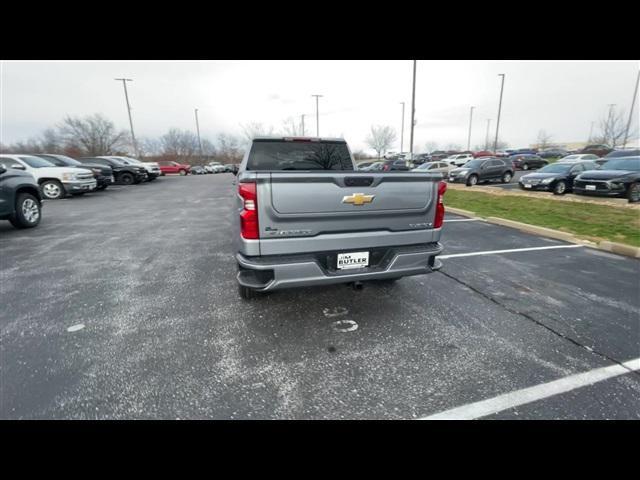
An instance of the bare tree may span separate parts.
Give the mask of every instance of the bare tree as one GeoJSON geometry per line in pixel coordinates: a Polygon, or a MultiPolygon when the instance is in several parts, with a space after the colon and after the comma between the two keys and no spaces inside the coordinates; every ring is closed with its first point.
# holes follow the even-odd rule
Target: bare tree
{"type": "Polygon", "coordinates": [[[216,157],[221,163],[239,163],[242,159],[244,153],[242,149],[241,141],[235,136],[222,133],[217,136],[216,157]]]}
{"type": "Polygon", "coordinates": [[[61,137],[66,147],[78,149],[88,156],[109,155],[115,153],[119,153],[120,149],[125,148],[129,142],[129,136],[124,130],[116,131],[115,126],[112,122],[100,114],[96,114],[82,118],[67,116],[58,128],[61,137]]]}
{"type": "Polygon", "coordinates": [[[142,137],[137,139],[138,147],[138,151],[141,158],[155,157],[162,154],[162,143],[160,139],[154,138],[142,137]]]}
{"type": "Polygon", "coordinates": [[[378,160],[381,156],[381,155],[385,153],[391,145],[393,145],[397,137],[395,130],[389,126],[371,126],[371,130],[369,135],[365,140],[366,144],[374,150],[376,151],[378,160]]]}
{"type": "Polygon", "coordinates": [[[251,122],[247,124],[241,124],[241,128],[243,132],[245,139],[245,144],[250,144],[254,137],[274,135],[274,126],[268,126],[270,127],[265,126],[261,123],[257,122],[251,122]]]}
{"type": "Polygon", "coordinates": [[[301,122],[297,122],[293,117],[289,117],[283,121],[283,129],[284,135],[293,136],[302,136],[302,126],[301,122]]]}
{"type": "Polygon", "coordinates": [[[188,130],[182,130],[175,128],[171,128],[166,134],[161,137],[162,152],[164,156],[172,158],[176,160],[191,162],[192,158],[199,153],[199,145],[197,136],[192,132],[188,130]]]}
{"type": "Polygon", "coordinates": [[[622,110],[616,114],[611,108],[608,113],[601,118],[599,127],[600,131],[598,135],[595,136],[594,143],[599,143],[607,145],[614,149],[617,145],[621,145],[625,134],[626,128],[625,115],[624,110],[622,110]]]}
{"type": "Polygon", "coordinates": [[[539,130],[537,138],[537,148],[542,149],[544,149],[550,146],[550,143],[553,137],[544,130],[539,130]]]}
{"type": "Polygon", "coordinates": [[[452,143],[448,143],[450,144],[447,144],[446,150],[451,151],[459,151],[463,148],[459,145],[461,144],[452,143]]]}
{"type": "Polygon", "coordinates": [[[47,128],[42,134],[39,141],[41,149],[44,153],[48,153],[57,154],[61,152],[63,147],[63,143],[62,139],[56,130],[52,128],[47,128]]]}

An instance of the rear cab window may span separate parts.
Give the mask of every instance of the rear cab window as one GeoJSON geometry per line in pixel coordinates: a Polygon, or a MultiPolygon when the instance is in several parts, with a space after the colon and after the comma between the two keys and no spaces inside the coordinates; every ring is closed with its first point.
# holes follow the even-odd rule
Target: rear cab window
{"type": "Polygon", "coordinates": [[[303,170],[330,170],[353,171],[354,167],[346,142],[342,141],[307,141],[276,139],[254,140],[248,157],[246,171],[280,171],[303,170]]]}

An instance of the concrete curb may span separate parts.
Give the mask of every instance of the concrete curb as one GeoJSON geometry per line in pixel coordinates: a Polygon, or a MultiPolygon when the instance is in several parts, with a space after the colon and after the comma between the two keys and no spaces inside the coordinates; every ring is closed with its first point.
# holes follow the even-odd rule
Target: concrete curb
{"type": "Polygon", "coordinates": [[[570,243],[584,245],[593,248],[633,258],[640,258],[640,248],[618,243],[607,241],[601,241],[598,243],[583,239],[577,237],[573,234],[561,231],[496,217],[482,217],[470,211],[451,207],[445,207],[446,211],[451,213],[469,217],[481,219],[486,222],[517,229],[527,233],[562,240],[570,243]]]}

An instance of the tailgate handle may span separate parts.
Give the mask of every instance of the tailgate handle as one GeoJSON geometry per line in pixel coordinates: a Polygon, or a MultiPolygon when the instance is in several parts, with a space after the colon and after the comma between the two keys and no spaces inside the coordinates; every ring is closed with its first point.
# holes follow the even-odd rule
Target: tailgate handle
{"type": "Polygon", "coordinates": [[[354,187],[361,186],[359,187],[370,186],[373,182],[373,177],[346,177],[345,180],[345,185],[349,187],[354,187]]]}

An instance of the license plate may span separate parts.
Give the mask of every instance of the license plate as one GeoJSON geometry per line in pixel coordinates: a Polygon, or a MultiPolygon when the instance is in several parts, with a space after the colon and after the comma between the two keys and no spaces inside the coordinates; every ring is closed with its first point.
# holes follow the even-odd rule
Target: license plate
{"type": "Polygon", "coordinates": [[[596,186],[594,185],[586,185],[586,190],[590,190],[592,191],[596,190],[596,186]]]}
{"type": "Polygon", "coordinates": [[[454,181],[455,177],[450,176],[449,179],[449,181],[454,181]]]}
{"type": "Polygon", "coordinates": [[[338,254],[337,259],[337,269],[348,269],[363,268],[368,266],[369,262],[369,251],[361,252],[342,253],[338,254]]]}
{"type": "Polygon", "coordinates": [[[524,184],[524,187],[527,188],[532,188],[532,185],[530,184],[524,184]]]}

